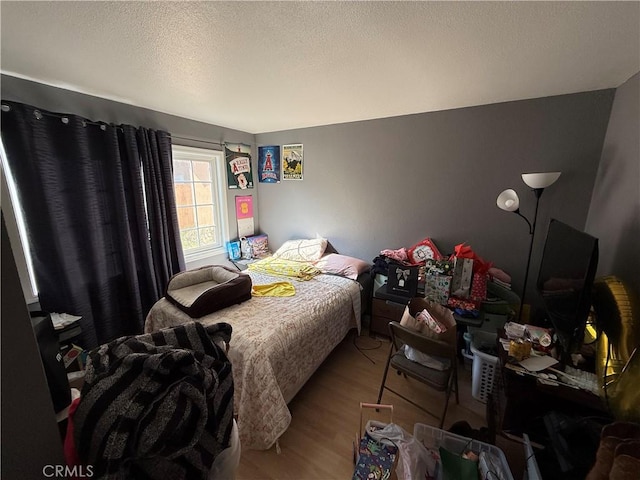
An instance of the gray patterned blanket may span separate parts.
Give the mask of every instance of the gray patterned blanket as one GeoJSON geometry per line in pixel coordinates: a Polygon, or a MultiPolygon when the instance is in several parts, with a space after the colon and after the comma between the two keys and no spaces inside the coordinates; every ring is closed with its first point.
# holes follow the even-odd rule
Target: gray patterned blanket
{"type": "Polygon", "coordinates": [[[82,462],[93,466],[94,478],[121,479],[205,479],[216,456],[229,445],[232,426],[234,389],[231,365],[224,351],[216,342],[229,342],[232,329],[226,322],[205,326],[194,321],[172,328],[165,329],[149,334],[120,338],[98,348],[90,353],[81,400],[74,416],[76,448],[82,462]]]}

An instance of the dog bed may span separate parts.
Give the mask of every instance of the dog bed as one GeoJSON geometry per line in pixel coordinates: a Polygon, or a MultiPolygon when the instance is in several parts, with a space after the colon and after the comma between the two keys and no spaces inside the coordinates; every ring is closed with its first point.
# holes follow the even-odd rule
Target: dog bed
{"type": "Polygon", "coordinates": [[[178,273],[172,277],[168,283],[165,298],[192,318],[198,318],[229,306],[243,302],[251,298],[252,281],[249,275],[236,272],[224,266],[214,265],[178,273]]]}

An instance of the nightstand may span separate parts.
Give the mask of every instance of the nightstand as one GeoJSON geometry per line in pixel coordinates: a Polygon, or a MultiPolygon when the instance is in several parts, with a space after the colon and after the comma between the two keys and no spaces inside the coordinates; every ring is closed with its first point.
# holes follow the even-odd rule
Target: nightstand
{"type": "Polygon", "coordinates": [[[373,295],[372,304],[372,312],[369,332],[370,336],[379,335],[389,336],[388,323],[392,321],[400,322],[406,306],[411,298],[388,294],[386,284],[376,289],[373,295]]]}

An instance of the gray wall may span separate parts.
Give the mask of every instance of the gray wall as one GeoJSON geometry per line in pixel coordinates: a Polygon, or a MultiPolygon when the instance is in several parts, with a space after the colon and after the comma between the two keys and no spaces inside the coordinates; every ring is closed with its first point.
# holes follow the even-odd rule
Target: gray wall
{"type": "Polygon", "coordinates": [[[617,89],[614,101],[586,224],[586,231],[599,238],[599,258],[598,275],[606,275],[615,274],[633,286],[636,292],[640,294],[640,203],[640,74],[639,72],[617,89]]]}
{"type": "Polygon", "coordinates": [[[1,467],[2,477],[6,479],[24,479],[43,478],[43,466],[48,465],[64,465],[61,441],[55,418],[53,405],[46,382],[26,304],[23,298],[16,268],[3,217],[1,226],[2,270],[1,317],[1,366],[2,388],[1,434],[2,438],[1,467]]]}
{"type": "MultiPolygon", "coordinates": [[[[562,170],[561,179],[544,193],[541,202],[529,286],[533,285],[549,218],[554,217],[582,230],[585,224],[615,90],[607,90],[398,117],[254,135],[3,75],[1,97],[54,111],[78,114],[91,119],[164,129],[175,135],[210,141],[250,143],[257,167],[257,145],[304,143],[304,181],[284,181],[279,184],[260,184],[245,193],[253,194],[256,207],[256,228],[268,233],[274,249],[289,238],[324,235],[343,253],[371,260],[384,248],[408,247],[429,235],[444,254],[450,252],[455,244],[467,241],[479,254],[512,274],[516,291],[522,287],[529,238],[525,222],[495,207],[496,196],[505,188],[515,188],[521,199],[521,212],[531,218],[535,199],[519,176],[522,172],[562,170]]],[[[238,191],[227,190],[232,238],[235,234],[234,198],[238,191]]],[[[182,141],[184,145],[204,146],[208,144],[182,141]]]]}
{"type": "Polygon", "coordinates": [[[496,197],[503,189],[514,188],[520,195],[522,213],[531,219],[536,199],[521,180],[520,173],[542,171],[563,171],[559,181],[544,192],[541,201],[529,285],[534,285],[549,218],[554,217],[580,229],[584,227],[615,90],[599,91],[437,112],[255,135],[258,145],[304,143],[304,180],[259,185],[261,228],[270,235],[271,243],[277,245],[290,238],[323,235],[342,253],[371,260],[384,248],[408,247],[429,235],[443,253],[450,253],[456,243],[467,242],[480,255],[511,274],[516,292],[522,288],[529,242],[528,230],[524,221],[497,208],[496,197]]]}
{"type": "MultiPolygon", "coordinates": [[[[212,145],[204,142],[226,142],[250,144],[252,147],[254,173],[257,164],[257,154],[254,135],[249,133],[195,121],[147,109],[75,92],[5,75],[1,76],[1,99],[29,104],[50,111],[80,115],[91,120],[119,124],[129,124],[168,131],[174,136],[187,137],[193,139],[206,141],[188,141],[174,138],[173,144],[205,148],[222,149],[217,145],[212,145]]],[[[232,238],[237,237],[237,228],[235,220],[235,195],[253,195],[256,205],[258,192],[257,188],[242,190],[227,190],[228,212],[230,224],[230,234],[232,238]]],[[[259,229],[259,213],[254,209],[256,229],[259,229]]],[[[255,172],[254,185],[257,181],[257,176],[255,172]]]]}

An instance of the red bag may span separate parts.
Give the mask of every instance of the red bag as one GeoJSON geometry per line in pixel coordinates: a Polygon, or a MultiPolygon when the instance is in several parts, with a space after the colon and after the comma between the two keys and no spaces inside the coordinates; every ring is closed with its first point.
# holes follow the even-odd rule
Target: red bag
{"type": "Polygon", "coordinates": [[[471,292],[470,296],[472,300],[481,301],[485,300],[487,296],[487,282],[488,274],[484,273],[476,272],[473,276],[471,288],[471,292]]]}

